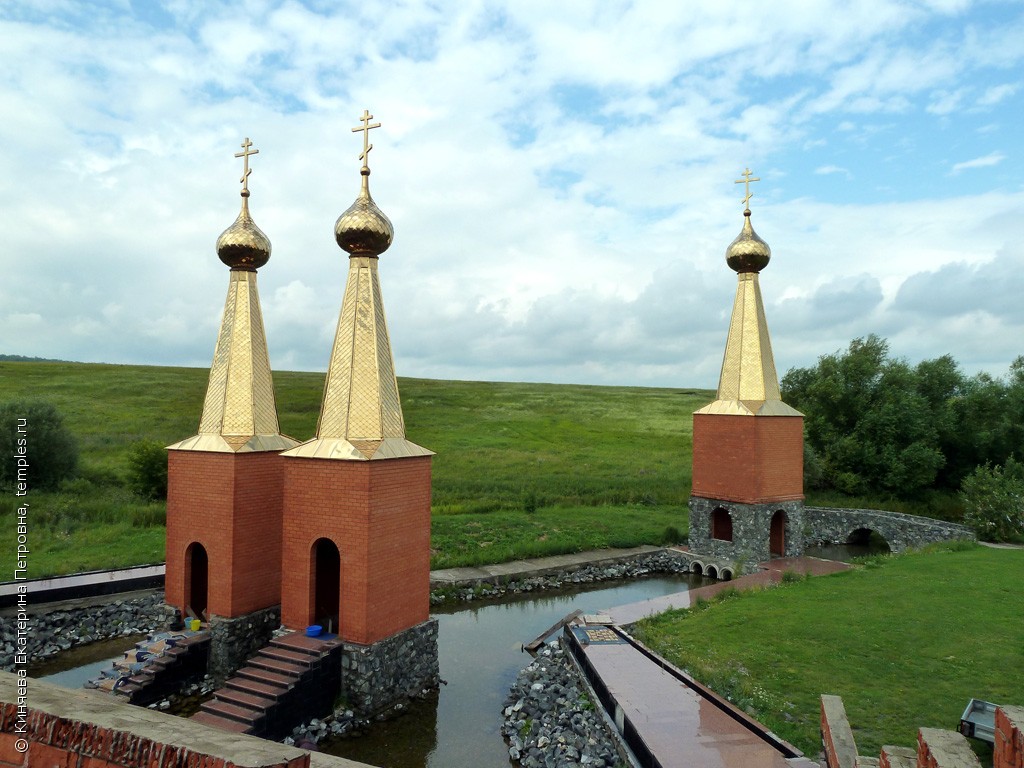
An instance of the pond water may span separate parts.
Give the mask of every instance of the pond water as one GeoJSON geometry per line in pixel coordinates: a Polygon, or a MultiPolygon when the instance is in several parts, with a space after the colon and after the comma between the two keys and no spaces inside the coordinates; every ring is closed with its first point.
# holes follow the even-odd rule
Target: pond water
{"type": "MultiPolygon", "coordinates": [[[[414,703],[404,715],[386,723],[376,723],[367,735],[321,743],[324,752],[388,768],[509,768],[507,746],[500,733],[502,704],[515,677],[531,658],[520,648],[576,608],[590,614],[619,605],[683,591],[712,582],[686,574],[580,585],[571,590],[522,593],[488,601],[432,607],[432,615],[438,619],[440,675],[448,683],[426,700],[414,703]]],[[[30,667],[30,676],[68,688],[80,688],[146,635],[132,635],[82,646],[30,667]]]]}
{"type": "Polygon", "coordinates": [[[99,677],[102,670],[110,667],[113,662],[122,658],[125,651],[134,648],[136,642],[146,639],[147,634],[134,634],[92,643],[66,651],[50,659],[32,664],[29,669],[30,677],[46,681],[67,688],[81,688],[89,680],[99,677]]]}
{"type": "Polygon", "coordinates": [[[386,723],[376,724],[367,735],[320,744],[323,752],[389,768],[509,768],[507,747],[500,733],[502,704],[519,670],[531,660],[520,647],[576,608],[591,613],[618,605],[684,591],[708,582],[692,576],[680,575],[586,585],[572,592],[526,593],[468,607],[461,605],[431,610],[439,622],[439,657],[441,678],[447,681],[436,695],[411,707],[408,714],[386,723]]]}

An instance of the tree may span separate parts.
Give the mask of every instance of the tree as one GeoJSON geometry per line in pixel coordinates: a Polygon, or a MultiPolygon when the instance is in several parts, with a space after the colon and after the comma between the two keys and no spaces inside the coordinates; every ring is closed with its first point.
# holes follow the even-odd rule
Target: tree
{"type": "Polygon", "coordinates": [[[986,464],[978,467],[964,480],[960,493],[965,509],[964,522],[972,527],[981,539],[993,541],[1020,540],[1024,535],[1024,465],[1010,457],[1003,466],[986,464]]]}
{"type": "Polygon", "coordinates": [[[913,497],[934,484],[945,459],[939,447],[939,434],[934,405],[957,380],[955,363],[941,359],[925,369],[925,377],[901,360],[889,359],[888,342],[872,334],[866,338],[853,340],[846,352],[822,356],[815,368],[791,370],[782,380],[783,398],[804,413],[807,440],[818,459],[822,484],[849,494],[885,493],[901,497],[913,497]]]}
{"type": "Polygon", "coordinates": [[[41,401],[16,401],[0,405],[0,478],[0,487],[14,488],[21,478],[30,490],[54,490],[61,481],[74,476],[78,465],[78,449],[76,440],[64,423],[63,418],[53,404],[41,401]]]}
{"type": "Polygon", "coordinates": [[[137,443],[133,446],[129,455],[129,484],[134,492],[145,498],[157,500],[166,499],[168,479],[167,460],[167,452],[164,446],[154,441],[148,440],[137,443]]]}

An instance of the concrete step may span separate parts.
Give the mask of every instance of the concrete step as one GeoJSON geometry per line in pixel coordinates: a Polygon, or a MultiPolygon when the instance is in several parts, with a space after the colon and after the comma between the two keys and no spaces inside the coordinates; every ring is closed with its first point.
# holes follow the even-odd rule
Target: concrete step
{"type": "Polygon", "coordinates": [[[224,687],[230,689],[257,696],[261,696],[269,700],[276,701],[278,697],[287,692],[288,688],[280,685],[266,683],[242,677],[235,677],[226,681],[224,687]]]}
{"type": "Polygon", "coordinates": [[[200,711],[193,715],[189,720],[196,722],[226,731],[243,734],[251,733],[252,728],[240,722],[204,711],[200,711]]]}
{"type": "Polygon", "coordinates": [[[293,664],[301,667],[304,669],[308,668],[319,659],[319,654],[315,655],[311,655],[305,652],[299,652],[278,646],[272,645],[262,649],[258,655],[264,656],[293,664]]]}
{"type": "Polygon", "coordinates": [[[214,699],[203,703],[201,707],[201,711],[246,725],[251,729],[255,729],[264,717],[264,713],[223,701],[214,699]]]}
{"type": "Polygon", "coordinates": [[[279,687],[284,690],[288,689],[293,686],[297,679],[294,675],[286,674],[282,674],[253,666],[247,666],[237,670],[236,675],[239,678],[244,678],[262,684],[279,687]]]}
{"type": "Polygon", "coordinates": [[[213,693],[215,700],[224,702],[247,709],[250,709],[264,717],[268,709],[276,704],[276,699],[262,696],[232,688],[221,688],[213,693]]]}
{"type": "Polygon", "coordinates": [[[918,734],[917,768],[981,768],[981,763],[971,748],[967,738],[958,732],[933,728],[920,728],[918,734]]]}
{"type": "Polygon", "coordinates": [[[250,660],[247,665],[263,669],[281,675],[297,679],[309,668],[269,656],[262,651],[250,660]]]}
{"type": "Polygon", "coordinates": [[[319,658],[325,653],[338,645],[340,641],[335,638],[328,640],[317,638],[310,638],[301,633],[295,632],[272,639],[270,645],[319,658]]]}

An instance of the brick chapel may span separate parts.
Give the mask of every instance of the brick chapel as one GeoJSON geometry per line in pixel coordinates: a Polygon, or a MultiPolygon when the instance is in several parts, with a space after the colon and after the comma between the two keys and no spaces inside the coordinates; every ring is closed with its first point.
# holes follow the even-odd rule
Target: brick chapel
{"type": "Polygon", "coordinates": [[[751,174],[747,169],[741,182],[746,189],[743,229],[726,250],[727,265],[739,275],[716,400],[693,414],[693,457],[689,547],[693,551],[751,566],[773,557],[802,555],[804,519],[803,492],[803,414],[782,402],[758,276],[770,261],[771,249],[753,230],[749,205],[751,174]]]}
{"type": "MultiPolygon", "coordinates": [[[[169,446],[168,473],[166,601],[184,613],[208,621],[216,646],[219,631],[236,636],[254,635],[242,650],[251,652],[265,642],[270,626],[302,629],[315,624],[354,647],[367,647],[429,625],[429,549],[432,452],[407,440],[378,275],[378,258],[391,245],[394,227],[370,196],[368,157],[372,115],[364,111],[360,128],[364,135],[360,191],[354,203],[338,218],[333,231],[338,245],[349,254],[348,274],[315,437],[303,443],[281,434],[256,283],[257,270],[268,262],[272,245],[249,214],[249,157],[257,153],[247,138],[243,144],[242,207],[237,219],[217,240],[217,254],[230,269],[228,294],[197,435],[169,446]]],[[[244,654],[224,661],[223,675],[245,660],[244,654]]]]}

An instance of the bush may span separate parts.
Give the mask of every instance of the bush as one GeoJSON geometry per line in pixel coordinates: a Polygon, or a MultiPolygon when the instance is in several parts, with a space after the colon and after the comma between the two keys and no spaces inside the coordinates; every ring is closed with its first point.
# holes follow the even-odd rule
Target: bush
{"type": "Polygon", "coordinates": [[[22,467],[22,477],[30,489],[53,490],[63,481],[75,475],[78,465],[78,448],[76,440],[64,423],[63,418],[54,405],[40,401],[17,401],[0,405],[0,457],[0,487],[13,488],[18,480],[18,461],[22,459],[28,464],[22,467]]]}
{"type": "Polygon", "coordinates": [[[153,441],[142,441],[133,446],[129,455],[129,485],[133,491],[144,498],[156,500],[166,499],[167,493],[167,451],[160,443],[153,441]]]}
{"type": "Polygon", "coordinates": [[[662,539],[661,543],[667,545],[674,545],[683,542],[685,538],[678,528],[675,526],[667,526],[662,535],[662,539]]]}
{"type": "Polygon", "coordinates": [[[1018,540],[1024,537],[1024,465],[1011,457],[1001,466],[982,465],[964,479],[960,493],[965,509],[963,521],[974,529],[979,538],[990,541],[1018,540]]]}

